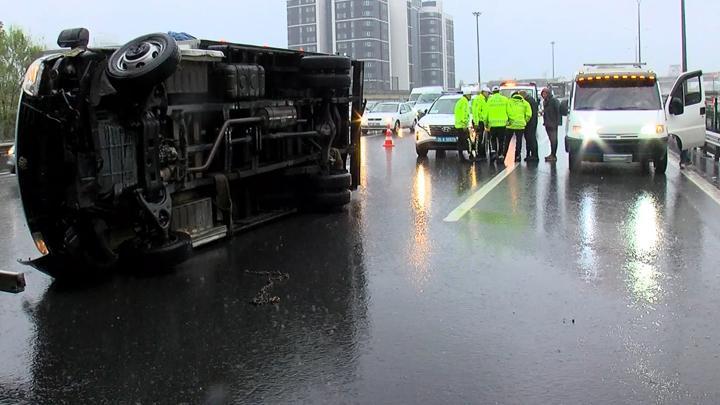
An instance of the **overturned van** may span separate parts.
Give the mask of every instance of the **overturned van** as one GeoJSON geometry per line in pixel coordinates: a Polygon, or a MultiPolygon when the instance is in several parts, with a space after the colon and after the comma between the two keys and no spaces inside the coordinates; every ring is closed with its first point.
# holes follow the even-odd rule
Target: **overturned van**
{"type": "Polygon", "coordinates": [[[152,271],[169,268],[187,258],[194,248],[304,208],[331,210],[348,204],[360,178],[360,118],[363,113],[363,64],[345,57],[203,40],[177,41],[162,33],[141,36],[118,48],[88,48],[89,32],[83,28],[62,31],[57,43],[65,50],[38,58],[26,72],[18,114],[16,151],[19,188],[30,232],[42,256],[27,263],[56,278],[102,273],[123,265],[152,271]]]}

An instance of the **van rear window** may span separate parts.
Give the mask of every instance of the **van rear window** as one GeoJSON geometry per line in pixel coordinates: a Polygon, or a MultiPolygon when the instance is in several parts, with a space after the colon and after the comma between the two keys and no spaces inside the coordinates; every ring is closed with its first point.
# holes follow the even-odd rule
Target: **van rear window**
{"type": "Polygon", "coordinates": [[[657,110],[662,109],[660,96],[655,80],[599,80],[591,81],[577,82],[577,85],[573,107],[576,110],[657,110]]]}

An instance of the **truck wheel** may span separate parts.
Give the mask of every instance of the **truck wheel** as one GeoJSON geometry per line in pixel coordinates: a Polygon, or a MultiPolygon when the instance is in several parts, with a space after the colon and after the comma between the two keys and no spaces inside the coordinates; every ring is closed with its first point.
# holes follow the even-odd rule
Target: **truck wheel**
{"type": "Polygon", "coordinates": [[[667,151],[666,147],[663,152],[660,153],[655,157],[654,162],[655,174],[661,175],[665,173],[667,168],[668,162],[667,151]]]}
{"type": "Polygon", "coordinates": [[[582,158],[579,152],[571,150],[570,149],[568,153],[569,159],[569,168],[570,172],[579,172],[581,168],[582,158]]]}
{"type": "Polygon", "coordinates": [[[147,87],[152,86],[170,77],[176,71],[181,59],[179,47],[173,38],[163,33],[155,33],[141,36],[127,43],[113,53],[108,60],[108,67],[107,71],[109,79],[118,87],[132,86],[147,87]]]}
{"type": "Polygon", "coordinates": [[[351,58],[340,56],[320,56],[310,55],[302,58],[300,62],[300,69],[307,71],[346,72],[347,73],[351,67],[351,58]]]}
{"type": "Polygon", "coordinates": [[[165,243],[157,244],[137,238],[125,242],[120,246],[119,251],[122,262],[131,269],[138,269],[145,273],[151,272],[155,273],[168,271],[173,267],[187,260],[192,254],[192,242],[191,238],[188,234],[180,232],[170,232],[169,238],[165,243]]]}
{"type": "Polygon", "coordinates": [[[316,73],[312,74],[305,74],[300,77],[305,86],[312,88],[333,89],[337,88],[344,89],[348,89],[351,85],[351,79],[349,75],[329,74],[316,73]]]}

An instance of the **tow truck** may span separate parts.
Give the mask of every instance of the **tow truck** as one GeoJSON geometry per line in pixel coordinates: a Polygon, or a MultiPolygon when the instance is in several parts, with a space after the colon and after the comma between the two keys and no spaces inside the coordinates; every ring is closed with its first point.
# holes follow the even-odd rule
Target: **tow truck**
{"type": "Polygon", "coordinates": [[[24,78],[18,112],[16,152],[18,183],[29,230],[41,257],[24,262],[56,278],[103,274],[119,268],[153,271],[170,268],[188,258],[195,248],[303,209],[335,210],[349,203],[360,178],[360,118],[363,114],[363,62],[344,57],[208,40],[177,41],[165,33],[146,34],[117,47],[88,48],[89,32],[84,27],[61,31],[57,43],[63,50],[47,54],[32,63],[24,78]]]}

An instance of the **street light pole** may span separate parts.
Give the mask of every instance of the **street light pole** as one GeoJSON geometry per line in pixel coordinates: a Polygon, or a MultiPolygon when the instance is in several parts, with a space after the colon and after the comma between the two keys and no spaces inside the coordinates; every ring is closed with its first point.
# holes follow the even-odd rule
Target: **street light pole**
{"type": "Polygon", "coordinates": [[[478,88],[481,89],[481,74],[480,53],[479,30],[479,18],[482,13],[483,12],[473,12],[472,14],[475,16],[476,20],[476,28],[477,50],[477,64],[478,84],[478,88]]]}
{"type": "Polygon", "coordinates": [[[637,0],[637,20],[638,42],[638,64],[642,63],[641,52],[641,0],[637,0]]]}
{"type": "Polygon", "coordinates": [[[555,41],[551,41],[552,53],[552,78],[554,81],[555,77],[555,41]]]}
{"type": "Polygon", "coordinates": [[[685,4],[685,0],[681,0],[681,18],[682,52],[681,69],[683,73],[687,71],[687,58],[686,27],[685,4]]]}

